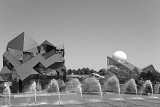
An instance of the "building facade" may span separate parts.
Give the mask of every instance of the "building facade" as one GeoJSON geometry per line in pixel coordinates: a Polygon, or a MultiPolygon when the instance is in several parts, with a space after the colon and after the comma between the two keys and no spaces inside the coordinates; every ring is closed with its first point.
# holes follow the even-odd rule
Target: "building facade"
{"type": "Polygon", "coordinates": [[[64,55],[65,55],[64,45],[55,46],[46,40],[41,44],[39,44],[36,42],[24,32],[19,35],[9,42],[8,42],[5,53],[3,55],[3,67],[0,73],[0,75],[1,87],[4,82],[6,82],[10,83],[10,85],[12,92],[14,92],[21,91],[26,84],[30,81],[36,81],[41,82],[42,86],[46,85],[48,81],[53,78],[65,81],[66,79],[66,73],[67,71],[64,63],[65,63],[64,55]]]}
{"type": "Polygon", "coordinates": [[[130,79],[132,78],[137,79],[138,79],[140,74],[142,71],[141,69],[128,62],[124,62],[122,63],[118,61],[118,60],[108,56],[107,59],[107,66],[109,70],[110,66],[113,67],[113,66],[119,69],[119,73],[117,74],[119,74],[118,79],[124,82],[124,83],[130,79]]]}

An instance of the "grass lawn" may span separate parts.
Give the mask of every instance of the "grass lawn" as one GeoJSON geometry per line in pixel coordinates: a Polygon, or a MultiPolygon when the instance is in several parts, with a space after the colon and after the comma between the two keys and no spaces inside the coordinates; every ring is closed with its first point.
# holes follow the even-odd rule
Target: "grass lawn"
{"type": "MultiPolygon", "coordinates": [[[[81,102],[80,95],[78,94],[70,94],[62,93],[60,97],[60,99],[61,103],[58,102],[59,98],[57,93],[52,94],[47,94],[43,93],[43,95],[39,94],[37,95],[36,99],[37,107],[160,107],[160,99],[160,95],[153,95],[158,97],[154,98],[151,98],[151,96],[143,95],[138,95],[138,96],[131,94],[121,94],[122,100],[117,100],[118,97],[119,99],[119,95],[114,93],[104,93],[103,96],[103,101],[100,101],[100,95],[96,94],[90,94],[84,93],[82,97],[83,97],[81,102]],[[136,99],[137,97],[142,99],[136,99]]],[[[21,106],[28,107],[35,107],[34,103],[35,99],[33,95],[35,94],[31,93],[30,94],[26,94],[16,95],[11,97],[11,107],[17,107],[21,106]]],[[[0,100],[1,107],[3,107],[4,97],[1,97],[0,100]]]]}

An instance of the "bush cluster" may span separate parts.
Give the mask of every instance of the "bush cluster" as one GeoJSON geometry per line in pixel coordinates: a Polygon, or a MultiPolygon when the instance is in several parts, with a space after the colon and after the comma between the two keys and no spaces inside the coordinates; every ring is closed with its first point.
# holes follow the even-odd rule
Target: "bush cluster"
{"type": "Polygon", "coordinates": [[[116,76],[112,76],[110,77],[106,80],[104,81],[104,85],[105,91],[114,92],[119,92],[119,89],[117,88],[121,88],[119,86],[119,81],[116,76]]]}
{"type": "Polygon", "coordinates": [[[99,92],[99,88],[98,83],[99,85],[98,81],[99,82],[96,78],[92,77],[88,78],[86,78],[83,83],[82,86],[82,91],[85,92],[99,92]]]}
{"type": "Polygon", "coordinates": [[[137,87],[137,86],[134,79],[131,79],[127,82],[126,83],[124,86],[124,92],[127,93],[136,93],[137,87]]]}
{"type": "Polygon", "coordinates": [[[150,93],[151,95],[152,91],[152,90],[150,86],[147,86],[143,89],[142,89],[141,93],[143,94],[150,93]]]}
{"type": "Polygon", "coordinates": [[[34,81],[30,81],[29,84],[25,85],[23,88],[23,92],[33,92],[36,87],[36,82],[34,81]]]}
{"type": "Polygon", "coordinates": [[[145,93],[152,93],[152,90],[151,85],[152,85],[150,80],[147,80],[143,85],[141,92],[142,94],[145,93]]]}
{"type": "Polygon", "coordinates": [[[160,84],[156,84],[154,87],[154,92],[155,94],[159,94],[160,92],[160,84]]]}
{"type": "Polygon", "coordinates": [[[66,92],[75,93],[80,93],[80,90],[81,84],[78,79],[74,78],[72,79],[68,82],[67,81],[65,90],[66,92]]]}
{"type": "Polygon", "coordinates": [[[57,86],[58,84],[58,82],[54,79],[53,78],[45,88],[44,90],[45,90],[50,93],[55,92],[57,92],[59,87],[57,86]]]}

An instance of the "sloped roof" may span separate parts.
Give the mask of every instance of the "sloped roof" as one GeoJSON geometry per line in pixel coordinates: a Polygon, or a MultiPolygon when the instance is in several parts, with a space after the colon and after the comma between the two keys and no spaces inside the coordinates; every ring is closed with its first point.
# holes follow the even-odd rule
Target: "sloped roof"
{"type": "Polygon", "coordinates": [[[128,63],[123,63],[121,64],[128,68],[132,70],[134,70],[135,67],[140,71],[141,71],[141,69],[136,67],[136,66],[133,65],[133,64],[126,62],[128,63]]]}
{"type": "Polygon", "coordinates": [[[150,72],[156,76],[157,78],[158,76],[157,80],[158,78],[158,81],[160,81],[159,77],[160,79],[160,72],[159,72],[156,70],[155,69],[153,65],[151,64],[147,66],[142,69],[142,71],[146,73],[149,72],[150,72]]]}
{"type": "Polygon", "coordinates": [[[12,73],[5,65],[0,72],[0,74],[12,73]]]}
{"type": "Polygon", "coordinates": [[[14,50],[24,51],[28,50],[32,48],[34,48],[40,45],[32,39],[32,38],[27,35],[25,34],[27,33],[22,32],[24,33],[22,33],[16,37],[8,43],[7,48],[16,49],[14,50]]]}
{"type": "Polygon", "coordinates": [[[4,73],[6,74],[1,74],[1,76],[4,81],[9,81],[7,80],[11,81],[12,79],[12,74],[10,73],[4,73]]]}
{"type": "Polygon", "coordinates": [[[143,71],[139,68],[128,62],[122,63],[121,63],[116,60],[112,58],[107,56],[107,58],[111,59],[115,61],[119,64],[131,70],[134,70],[136,67],[140,73],[141,72],[143,71]]]}
{"type": "Polygon", "coordinates": [[[143,71],[148,68],[151,67],[155,70],[155,69],[152,64],[151,64],[147,66],[142,69],[143,71]]]}
{"type": "Polygon", "coordinates": [[[45,40],[41,45],[45,44],[49,45],[53,47],[56,47],[54,45],[49,42],[50,41],[45,40]]]}
{"type": "Polygon", "coordinates": [[[0,81],[4,81],[1,76],[0,77],[0,81]]]}
{"type": "Polygon", "coordinates": [[[21,68],[20,66],[17,72],[17,73],[19,76],[21,80],[23,80],[29,76],[29,75],[34,74],[38,74],[38,72],[31,68],[27,66],[23,66],[22,64],[21,68]]]}
{"type": "Polygon", "coordinates": [[[23,51],[16,50],[14,49],[8,48],[8,52],[14,56],[15,58],[19,60],[23,58],[23,51]]]}
{"type": "Polygon", "coordinates": [[[10,52],[6,51],[5,52],[3,55],[15,68],[21,65],[22,63],[11,54],[10,52]]]}
{"type": "Polygon", "coordinates": [[[154,70],[151,72],[156,73],[154,74],[160,77],[160,73],[156,70],[152,64],[151,64],[147,66],[142,69],[143,72],[148,72],[146,70],[150,68],[151,68],[154,70]]]}

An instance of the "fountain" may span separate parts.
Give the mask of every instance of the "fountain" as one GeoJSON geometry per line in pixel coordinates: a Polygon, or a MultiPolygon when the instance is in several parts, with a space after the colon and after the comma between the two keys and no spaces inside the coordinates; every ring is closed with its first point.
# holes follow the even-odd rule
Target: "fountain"
{"type": "Polygon", "coordinates": [[[36,87],[36,83],[37,82],[33,81],[32,82],[28,89],[27,88],[27,93],[29,90],[29,94],[28,92],[29,96],[26,96],[25,100],[27,101],[21,105],[25,105],[23,106],[28,105],[37,105],[37,96],[36,87]],[[34,102],[35,103],[31,102],[33,97],[34,98],[34,102]]]}
{"type": "MultiPolygon", "coordinates": [[[[156,83],[155,87],[154,85],[154,90],[155,92],[153,93],[159,94],[160,90],[160,84],[158,83],[159,84],[156,83]]],[[[158,99],[160,98],[158,97],[157,97],[158,99]]]]}
{"type": "Polygon", "coordinates": [[[6,87],[4,91],[5,91],[5,99],[6,105],[10,106],[11,91],[9,85],[8,86],[5,82],[4,86],[6,87]],[[8,95],[8,99],[7,101],[7,97],[8,95]]]}
{"type": "Polygon", "coordinates": [[[81,103],[82,101],[82,89],[81,85],[82,85],[79,80],[80,79],[74,78],[73,78],[68,82],[66,83],[65,92],[69,94],[73,93],[77,94],[76,93],[79,95],[80,93],[80,102],[78,102],[74,100],[69,100],[70,102],[75,103],[81,103]]]}
{"type": "Polygon", "coordinates": [[[132,97],[131,99],[136,99],[134,100],[141,99],[143,98],[138,97],[137,92],[137,86],[134,79],[130,79],[130,80],[126,82],[125,87],[124,91],[125,89],[125,93],[127,90],[131,92],[135,91],[136,97],[132,97]]]}
{"type": "Polygon", "coordinates": [[[61,103],[60,98],[60,93],[59,86],[57,80],[53,79],[52,79],[49,84],[47,88],[47,91],[50,93],[54,92],[58,92],[58,102],[56,102],[56,104],[60,104],[61,103]]]}
{"type": "Polygon", "coordinates": [[[120,86],[118,78],[116,76],[112,76],[108,78],[105,84],[105,86],[108,90],[109,88],[109,91],[113,91],[117,90],[118,92],[119,98],[112,98],[115,100],[123,100],[120,93],[120,86]]]}
{"type": "Polygon", "coordinates": [[[80,95],[80,99],[82,102],[82,92],[81,83],[79,83],[78,87],[79,89],[80,95]]]}
{"type": "Polygon", "coordinates": [[[157,99],[159,97],[154,96],[153,93],[153,89],[152,82],[149,80],[145,81],[145,83],[143,85],[143,91],[145,91],[146,87],[150,87],[151,89],[151,98],[153,99],[157,99]]]}
{"type": "Polygon", "coordinates": [[[130,80],[126,82],[125,87],[125,93],[127,90],[132,92],[134,88],[134,90],[136,95],[137,95],[137,86],[134,79],[130,79],[130,80]]]}
{"type": "Polygon", "coordinates": [[[34,89],[35,95],[35,106],[36,104],[36,89],[34,89]]]}
{"type": "Polygon", "coordinates": [[[59,105],[61,103],[60,98],[60,92],[58,82],[57,82],[56,86],[57,86],[58,98],[59,105]]]}
{"type": "Polygon", "coordinates": [[[100,99],[102,102],[103,98],[103,95],[101,87],[99,80],[97,80],[99,89],[100,95],[100,99]]]}
{"type": "Polygon", "coordinates": [[[97,99],[85,99],[88,101],[94,102],[98,102],[102,101],[102,91],[101,86],[98,79],[94,77],[88,77],[90,78],[86,78],[83,83],[83,91],[87,93],[88,94],[93,94],[91,93],[96,94],[97,94],[98,91],[98,95],[99,94],[99,92],[101,97],[97,99]]]}
{"type": "Polygon", "coordinates": [[[103,101],[103,94],[99,80],[95,78],[92,78],[95,80],[93,81],[97,83],[100,95],[100,100],[98,99],[91,99],[88,101],[95,102],[99,102],[103,101]]]}
{"type": "Polygon", "coordinates": [[[118,83],[117,81],[118,85],[117,83],[118,91],[118,92],[120,100],[122,99],[120,92],[120,85],[118,80],[117,78],[118,83]]]}
{"type": "Polygon", "coordinates": [[[151,96],[153,96],[153,89],[152,84],[150,80],[149,80],[145,81],[145,83],[143,85],[143,90],[144,92],[146,88],[149,87],[151,88],[151,96]]]}
{"type": "Polygon", "coordinates": [[[36,106],[36,83],[35,80],[32,84],[32,87],[34,91],[34,96],[35,94],[34,100],[35,102],[34,102],[36,106]]]}

